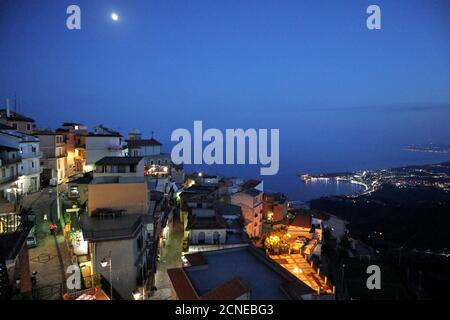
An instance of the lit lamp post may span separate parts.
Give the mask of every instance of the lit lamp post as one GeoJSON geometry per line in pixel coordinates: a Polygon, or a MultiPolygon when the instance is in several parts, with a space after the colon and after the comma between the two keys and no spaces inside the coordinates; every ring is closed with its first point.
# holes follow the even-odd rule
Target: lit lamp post
{"type": "Polygon", "coordinates": [[[110,286],[110,297],[112,301],[113,299],[113,287],[112,268],[112,263],[111,256],[111,252],[110,250],[109,255],[107,258],[103,258],[100,263],[103,268],[105,268],[109,266],[109,270],[110,286]]]}

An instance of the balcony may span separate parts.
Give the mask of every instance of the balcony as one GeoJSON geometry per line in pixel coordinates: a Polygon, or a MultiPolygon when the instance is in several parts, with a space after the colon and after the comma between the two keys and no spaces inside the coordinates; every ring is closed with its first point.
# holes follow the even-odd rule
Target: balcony
{"type": "Polygon", "coordinates": [[[22,159],[39,158],[43,156],[43,153],[41,152],[29,152],[25,153],[21,153],[21,157],[22,159]]]}
{"type": "Polygon", "coordinates": [[[17,180],[19,176],[18,174],[16,174],[2,178],[0,178],[0,185],[4,184],[11,183],[17,180]]]}
{"type": "Polygon", "coordinates": [[[22,171],[20,171],[20,175],[25,175],[23,176],[29,175],[38,174],[42,173],[43,169],[40,167],[38,168],[29,168],[25,169],[22,171]]]}
{"type": "Polygon", "coordinates": [[[1,158],[0,161],[0,166],[4,166],[18,163],[22,161],[22,157],[21,156],[17,156],[14,158],[1,158]]]}

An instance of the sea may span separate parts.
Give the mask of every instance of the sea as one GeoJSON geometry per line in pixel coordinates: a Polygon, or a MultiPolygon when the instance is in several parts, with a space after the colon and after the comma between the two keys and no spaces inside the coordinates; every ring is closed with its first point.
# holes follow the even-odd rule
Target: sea
{"type": "Polygon", "coordinates": [[[384,169],[412,165],[432,164],[450,160],[450,154],[409,151],[404,149],[410,145],[450,145],[450,106],[426,107],[428,106],[405,106],[397,107],[355,108],[341,108],[326,110],[309,110],[297,113],[298,119],[286,119],[286,123],[274,122],[274,127],[280,129],[280,163],[279,172],[272,176],[260,176],[260,165],[207,165],[185,166],[188,172],[199,171],[221,175],[263,179],[265,191],[284,192],[290,200],[308,201],[322,196],[354,194],[361,191],[360,186],[348,183],[329,182],[303,183],[297,175],[384,169]]]}

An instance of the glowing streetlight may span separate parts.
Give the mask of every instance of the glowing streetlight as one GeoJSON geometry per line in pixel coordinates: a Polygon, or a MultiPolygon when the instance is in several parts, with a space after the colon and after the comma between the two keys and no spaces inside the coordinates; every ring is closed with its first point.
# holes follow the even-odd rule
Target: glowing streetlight
{"type": "Polygon", "coordinates": [[[119,17],[117,13],[112,13],[111,15],[111,19],[114,21],[118,21],[119,19],[119,17]]]}

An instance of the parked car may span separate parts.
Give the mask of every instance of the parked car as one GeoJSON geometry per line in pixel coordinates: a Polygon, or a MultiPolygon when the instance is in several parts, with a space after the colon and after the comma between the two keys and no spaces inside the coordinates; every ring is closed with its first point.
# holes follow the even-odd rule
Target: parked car
{"type": "Polygon", "coordinates": [[[37,247],[37,241],[35,235],[35,228],[33,227],[30,231],[28,235],[26,240],[27,246],[28,248],[32,248],[37,247]]]}

